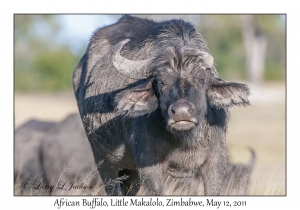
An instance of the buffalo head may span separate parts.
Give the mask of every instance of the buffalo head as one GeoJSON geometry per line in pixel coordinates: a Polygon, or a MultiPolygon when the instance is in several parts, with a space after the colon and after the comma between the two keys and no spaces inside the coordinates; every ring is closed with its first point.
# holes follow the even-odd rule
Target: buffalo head
{"type": "Polygon", "coordinates": [[[214,110],[226,109],[231,106],[238,105],[248,105],[249,88],[243,84],[225,81],[219,78],[214,65],[213,57],[207,52],[185,46],[176,46],[167,48],[155,56],[146,60],[136,61],[126,59],[120,55],[120,50],[130,40],[125,40],[114,46],[111,56],[114,67],[121,73],[131,78],[138,79],[145,79],[144,83],[138,86],[123,91],[118,94],[115,99],[118,112],[126,112],[127,116],[134,117],[150,113],[159,108],[166,123],[167,129],[173,132],[178,132],[190,130],[196,127],[205,117],[209,106],[214,110]]]}

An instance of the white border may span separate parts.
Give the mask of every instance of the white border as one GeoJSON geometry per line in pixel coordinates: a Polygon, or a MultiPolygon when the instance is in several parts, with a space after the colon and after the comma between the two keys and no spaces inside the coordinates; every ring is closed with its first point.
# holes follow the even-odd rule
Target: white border
{"type": "MultiPolygon", "coordinates": [[[[0,205],[6,209],[28,208],[33,209],[57,209],[53,205],[57,197],[13,197],[13,190],[13,106],[13,14],[18,13],[127,13],[236,13],[287,13],[287,70],[287,84],[288,90],[287,97],[288,101],[287,108],[287,150],[288,166],[287,197],[213,197],[217,200],[247,200],[247,209],[258,209],[266,207],[274,209],[278,209],[294,207],[298,206],[299,182],[299,140],[297,131],[299,126],[299,105],[298,100],[299,80],[297,76],[298,73],[299,47],[299,16],[298,5],[285,2],[261,1],[211,1],[169,1],[171,2],[153,0],[151,1],[88,1],[76,2],[54,0],[50,1],[36,1],[28,0],[26,1],[12,1],[1,4],[1,16],[0,20],[1,30],[0,34],[1,48],[1,66],[0,75],[1,80],[0,84],[1,104],[1,147],[0,145],[1,182],[0,186],[1,198],[0,205]]],[[[80,200],[85,197],[67,197],[67,199],[80,200]]],[[[205,200],[207,197],[200,197],[199,200],[205,200]]]]}

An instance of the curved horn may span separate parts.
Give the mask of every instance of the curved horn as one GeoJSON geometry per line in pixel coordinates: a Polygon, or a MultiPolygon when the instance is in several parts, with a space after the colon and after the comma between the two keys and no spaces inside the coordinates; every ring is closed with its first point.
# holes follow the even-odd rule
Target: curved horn
{"type": "Polygon", "coordinates": [[[202,51],[201,50],[202,57],[203,55],[204,60],[208,67],[212,68],[214,63],[214,59],[209,53],[202,51]]]}
{"type": "Polygon", "coordinates": [[[121,56],[120,53],[121,50],[126,43],[130,41],[130,39],[127,39],[120,42],[112,48],[111,57],[114,67],[122,74],[134,79],[139,79],[146,78],[150,76],[147,72],[147,68],[153,59],[153,58],[148,59],[139,61],[129,60],[121,56]]]}

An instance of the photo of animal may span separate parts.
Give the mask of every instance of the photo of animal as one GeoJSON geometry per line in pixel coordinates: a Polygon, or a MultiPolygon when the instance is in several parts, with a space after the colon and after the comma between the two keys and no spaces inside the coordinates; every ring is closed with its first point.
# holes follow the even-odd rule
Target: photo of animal
{"type": "MultiPolygon", "coordinates": [[[[96,166],[90,145],[86,136],[79,114],[71,114],[60,122],[47,122],[35,120],[30,120],[23,125],[16,129],[15,136],[16,153],[15,160],[14,178],[16,183],[29,181],[37,186],[50,186],[60,182],[68,184],[74,182],[95,186],[95,189],[77,190],[66,190],[55,188],[50,190],[44,189],[24,188],[20,193],[24,195],[31,194],[38,195],[107,195],[105,188],[98,171],[98,167],[101,168],[101,164],[96,166]],[[63,170],[62,163],[70,163],[70,157],[75,157],[72,164],[71,162],[63,175],[59,168],[63,170]],[[32,175],[38,175],[33,177],[32,175]]],[[[250,178],[255,165],[255,154],[252,150],[252,159],[249,165],[237,164],[233,164],[228,161],[226,167],[226,171],[222,179],[221,195],[247,195],[249,191],[250,178]]],[[[169,175],[164,182],[165,187],[170,194],[177,195],[204,195],[203,180],[187,178],[181,179],[175,179],[169,175]]],[[[127,176],[121,183],[124,190],[129,191],[128,196],[131,192],[132,186],[125,185],[127,180],[132,178],[127,176]]],[[[107,185],[110,189],[118,180],[113,180],[107,185]]],[[[126,173],[124,169],[120,174],[122,178],[126,173]]],[[[141,191],[137,195],[145,195],[145,192],[141,191]]]]}
{"type": "MultiPolygon", "coordinates": [[[[214,65],[214,59],[210,54],[203,38],[192,25],[181,20],[172,20],[158,23],[148,20],[126,15],[121,18],[117,23],[100,29],[94,33],[84,55],[75,69],[73,76],[74,91],[84,126],[91,145],[96,163],[103,161],[99,172],[104,183],[119,177],[120,170],[126,169],[129,176],[134,178],[124,185],[137,186],[143,179],[143,186],[148,195],[166,195],[163,185],[166,175],[176,178],[195,177],[202,177],[205,195],[220,195],[222,179],[224,177],[227,157],[226,140],[225,139],[230,107],[235,106],[246,106],[250,104],[248,98],[250,91],[247,85],[239,83],[225,81],[219,78],[214,65]]],[[[126,194],[118,183],[112,191],[112,195],[122,195],[126,194]]],[[[105,188],[108,195],[111,189],[105,188]]]]}
{"type": "Polygon", "coordinates": [[[286,103],[284,34],[285,16],[280,14],[264,15],[148,15],[144,14],[126,15],[26,15],[15,15],[15,64],[14,165],[14,196],[38,195],[140,196],[162,196],[285,195],[286,191],[286,168],[285,111],[286,103]],[[42,33],[39,28],[47,29],[42,33]]]}

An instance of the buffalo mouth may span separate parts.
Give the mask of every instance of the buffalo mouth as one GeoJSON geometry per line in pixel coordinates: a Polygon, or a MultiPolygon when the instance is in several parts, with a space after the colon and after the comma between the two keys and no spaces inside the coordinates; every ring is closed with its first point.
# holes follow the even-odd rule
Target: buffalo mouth
{"type": "Polygon", "coordinates": [[[196,126],[198,124],[197,120],[193,118],[194,119],[186,120],[180,120],[176,121],[172,119],[171,118],[168,122],[168,127],[173,130],[183,131],[185,130],[189,130],[196,126]]]}

